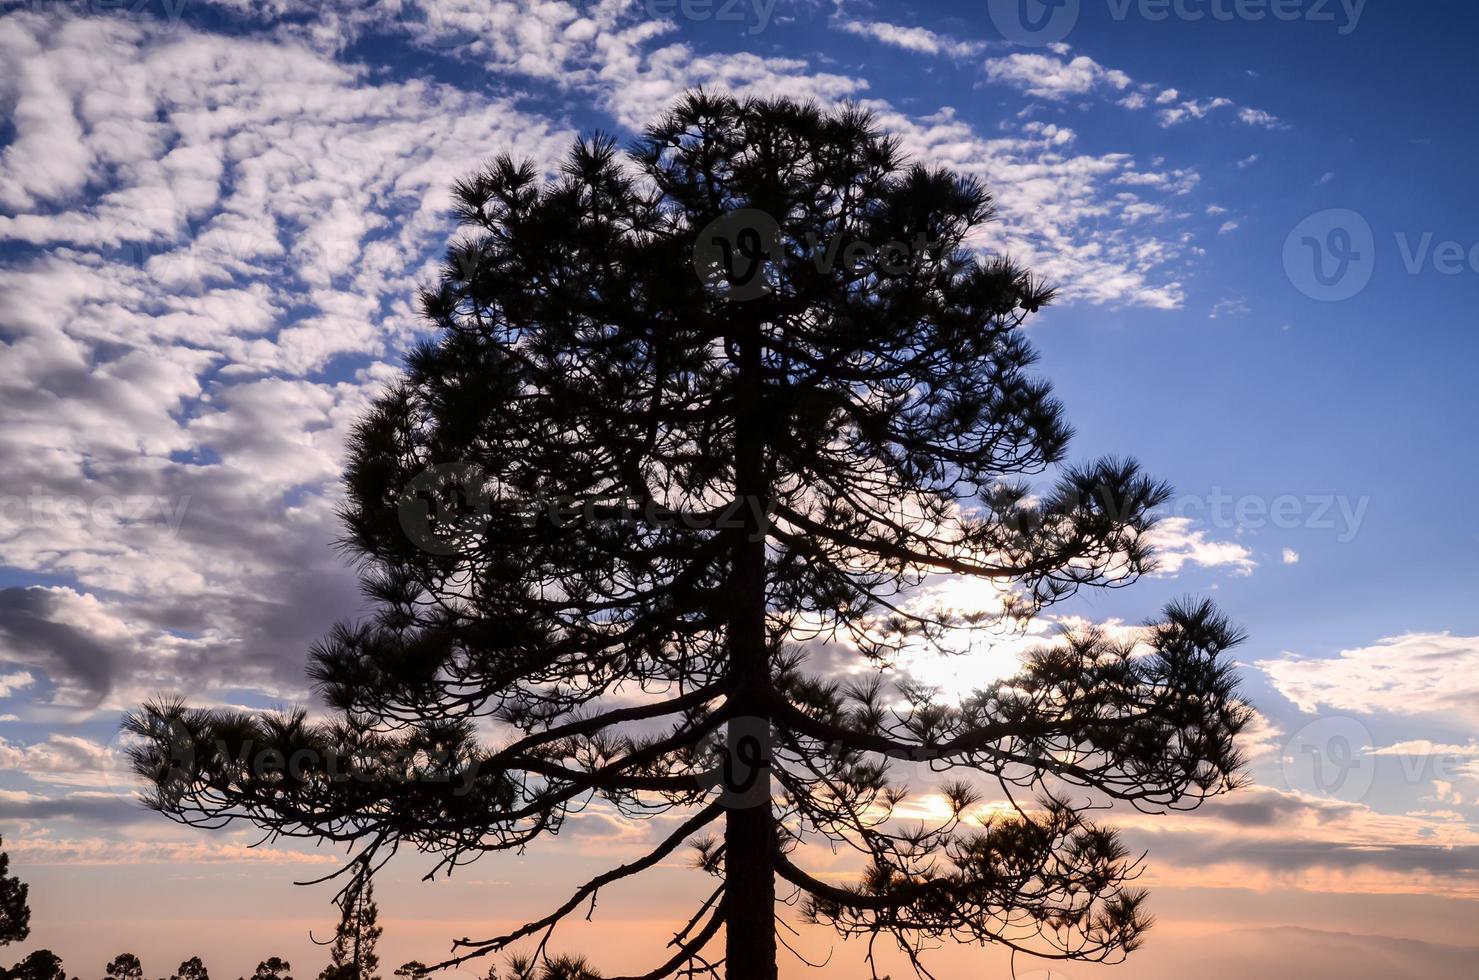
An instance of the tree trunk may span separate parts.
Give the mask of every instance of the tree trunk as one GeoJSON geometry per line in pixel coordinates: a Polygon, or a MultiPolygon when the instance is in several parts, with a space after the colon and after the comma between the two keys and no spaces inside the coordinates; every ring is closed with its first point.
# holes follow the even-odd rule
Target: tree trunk
{"type": "Polygon", "coordinates": [[[736,400],[735,457],[735,488],[744,516],[744,538],[736,542],[732,581],[728,669],[731,699],[739,718],[728,725],[728,749],[733,773],[748,785],[739,793],[726,786],[732,801],[725,828],[726,977],[730,980],[773,980],[777,978],[773,862],[776,834],[770,798],[769,717],[766,695],[771,685],[766,628],[766,541],[762,515],[768,513],[769,492],[765,456],[765,426],[761,369],[761,330],[753,323],[742,338],[736,400]],[[756,770],[754,750],[758,739],[764,752],[756,770]]]}
{"type": "Polygon", "coordinates": [[[777,976],[774,900],[775,892],[772,858],[774,843],[773,817],[770,806],[731,810],[728,814],[725,835],[726,903],[726,975],[729,980],[774,980],[777,976]]]}

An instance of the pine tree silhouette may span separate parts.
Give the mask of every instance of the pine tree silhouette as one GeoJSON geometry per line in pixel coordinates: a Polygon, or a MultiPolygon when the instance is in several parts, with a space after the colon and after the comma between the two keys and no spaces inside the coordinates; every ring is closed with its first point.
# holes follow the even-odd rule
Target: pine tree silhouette
{"type": "Polygon", "coordinates": [[[374,901],[372,879],[368,876],[353,878],[352,887],[342,898],[342,913],[331,948],[331,964],[320,973],[318,980],[381,980],[377,973],[379,958],[375,950],[383,930],[377,925],[378,907],[374,901]]]}
{"type": "Polygon", "coordinates": [[[209,980],[209,974],[201,958],[197,956],[181,963],[177,972],[169,980],[209,980]]]}
{"type": "Polygon", "coordinates": [[[121,953],[105,966],[105,977],[109,980],[142,980],[143,972],[140,960],[137,955],[130,953],[121,953]]]}
{"type": "Polygon", "coordinates": [[[292,968],[290,963],[275,956],[259,962],[250,980],[293,980],[289,972],[292,968]]]}
{"type": "Polygon", "coordinates": [[[1208,602],[1173,605],[1132,643],[1086,628],[1028,652],[1017,675],[950,695],[898,677],[899,658],[924,649],[966,655],[1082,589],[1127,586],[1152,566],[1146,535],[1169,491],[1126,460],[1065,465],[1070,432],[1021,328],[1053,291],[1007,258],[978,259],[966,240],[995,214],[987,190],[950,172],[909,163],[864,111],[696,94],[686,97],[624,156],[608,138],[579,141],[552,183],[533,166],[502,157],[455,187],[464,232],[421,306],[437,331],[355,430],[346,477],[346,541],[378,610],[370,622],[340,626],[313,652],[311,674],[338,720],[311,725],[303,713],[262,716],[195,710],[170,700],[144,706],[128,724],[147,740],[135,763],[158,786],[151,803],[177,820],[211,826],[238,818],[277,833],[358,843],[364,870],[404,843],[440,855],[440,869],[540,841],[594,804],[636,818],[673,814],[672,831],[649,853],[591,879],[557,908],[500,937],[462,941],[445,967],[542,937],[525,971],[591,969],[545,955],[549,931],[605,888],[652,868],[690,841],[716,886],[647,977],[725,975],[734,980],[774,980],[779,877],[809,918],[846,934],[894,940],[913,962],[938,939],[991,943],[1068,959],[1117,960],[1136,947],[1148,923],[1134,857],[1077,799],[1185,809],[1237,785],[1241,763],[1233,741],[1248,719],[1224,654],[1240,637],[1208,602]],[[936,823],[916,828],[896,812],[910,791],[902,779],[935,769],[959,774],[937,788],[947,805],[936,823]],[[865,866],[856,884],[839,886],[805,870],[811,843],[851,849],[865,866]],[[978,603],[931,604],[922,586],[943,579],[981,583],[978,603]],[[985,812],[976,806],[993,787],[1010,802],[985,812]],[[278,763],[264,768],[237,761],[267,749],[278,763]],[[503,734],[490,746],[477,733],[489,723],[503,734]]]}

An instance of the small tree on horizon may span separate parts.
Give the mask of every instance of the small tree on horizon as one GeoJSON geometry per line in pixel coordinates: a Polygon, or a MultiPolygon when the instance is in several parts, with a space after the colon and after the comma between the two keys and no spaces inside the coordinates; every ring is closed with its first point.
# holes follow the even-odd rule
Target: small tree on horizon
{"type": "Polygon", "coordinates": [[[0,946],[23,941],[29,936],[30,910],[28,904],[28,885],[9,873],[9,856],[3,849],[3,837],[0,837],[0,946]]]}
{"type": "Polygon", "coordinates": [[[139,956],[131,953],[121,953],[108,963],[105,969],[105,977],[109,980],[142,980],[144,974],[139,956]]]}
{"type": "Polygon", "coordinates": [[[209,980],[209,974],[202,960],[198,955],[181,963],[176,973],[171,976],[170,980],[209,980]]]}
{"type": "Polygon", "coordinates": [[[260,962],[249,980],[294,980],[288,972],[292,969],[290,963],[278,957],[274,956],[260,962]]]}
{"type": "Polygon", "coordinates": [[[906,159],[865,111],[693,94],[651,127],[624,157],[609,138],[578,141],[555,179],[504,156],[456,185],[456,212],[465,229],[421,306],[436,331],[355,430],[346,475],[346,547],[360,563],[373,617],[337,627],[313,652],[310,673],[337,718],[202,711],[166,699],[133,713],[137,770],[156,784],[150,803],[176,820],[213,827],[241,819],[270,832],[358,846],[355,874],[367,874],[403,844],[438,855],[443,872],[490,852],[529,848],[593,806],[634,818],[666,818],[660,841],[648,853],[595,876],[557,907],[498,937],[459,941],[441,969],[531,940],[537,957],[514,964],[530,976],[570,965],[544,952],[552,930],[605,889],[659,865],[689,842],[715,886],[646,977],[725,975],[731,980],[775,980],[779,901],[847,936],[892,939],[913,963],[938,940],[991,944],[1062,959],[1117,961],[1138,946],[1149,923],[1134,856],[1090,812],[1113,800],[1149,810],[1191,807],[1238,784],[1241,761],[1233,742],[1248,718],[1225,653],[1241,637],[1208,602],[1174,604],[1130,640],[1088,628],[1027,652],[1016,675],[952,695],[899,674],[901,658],[923,651],[966,656],[1082,589],[1127,586],[1153,566],[1147,536],[1169,491],[1126,459],[1066,465],[1069,428],[1021,328],[1053,291],[1008,258],[978,258],[970,245],[995,208],[983,186],[906,159]],[[923,828],[901,819],[908,777],[952,769],[940,820],[923,828]],[[843,885],[806,870],[811,845],[856,853],[862,870],[843,885]],[[930,602],[930,585],[975,582],[976,600],[930,602]],[[987,788],[1003,803],[973,822],[987,788]]]}
{"type": "Polygon", "coordinates": [[[380,961],[375,948],[383,930],[377,925],[378,907],[373,899],[373,882],[369,876],[353,878],[350,888],[342,899],[342,913],[331,948],[331,963],[319,975],[318,980],[381,980],[376,973],[380,961]]]}

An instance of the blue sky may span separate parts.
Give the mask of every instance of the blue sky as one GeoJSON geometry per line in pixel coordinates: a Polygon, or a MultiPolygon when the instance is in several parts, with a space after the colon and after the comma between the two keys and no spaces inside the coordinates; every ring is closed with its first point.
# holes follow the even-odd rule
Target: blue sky
{"type": "MultiPolygon", "coordinates": [[[[119,711],[158,689],[252,707],[303,699],[305,649],[332,622],[357,610],[353,578],[331,549],[337,474],[346,430],[421,328],[408,303],[451,231],[444,212],[451,180],[504,149],[550,166],[578,131],[630,134],[689,85],[867,103],[913,154],[979,176],[997,196],[1002,216],[977,245],[1009,251],[1060,284],[1063,298],[1030,328],[1078,432],[1074,455],[1132,454],[1179,489],[1163,533],[1163,573],[1126,592],[1083,599],[1060,614],[1132,626],[1173,596],[1210,592],[1252,635],[1240,653],[1248,692],[1260,711],[1248,808],[1132,829],[1159,860],[1166,940],[1138,976],[1173,976],[1214,920],[1240,933],[1216,949],[1288,950],[1288,927],[1324,936],[1298,964],[1307,976],[1351,976],[1346,956],[1437,970],[1479,895],[1479,620],[1474,603],[1479,526],[1466,499],[1479,479],[1475,454],[1479,193],[1473,185],[1473,5],[1455,2],[1060,2],[1051,33],[1023,36],[1014,2],[889,4],[748,0],[735,4],[425,0],[290,7],[267,0],[158,0],[118,8],[76,3],[5,3],[0,10],[0,451],[0,833],[53,921],[95,925],[90,907],[140,887],[161,903],[213,900],[243,916],[266,901],[285,909],[284,949],[327,920],[325,898],[285,884],[318,868],[313,853],[245,851],[243,836],[202,839],[147,820],[128,802],[114,735],[119,711]],[[1349,735],[1363,767],[1339,787],[1311,776],[1309,761],[1349,735]],[[1339,949],[1328,933],[1362,934],[1339,949]]],[[[530,871],[487,864],[476,881],[386,907],[409,957],[456,931],[458,902],[500,902],[496,882],[529,881],[530,871]]],[[[185,955],[178,926],[89,932],[81,955],[102,961],[124,937],[162,958],[185,955]]],[[[222,937],[210,951],[244,972],[261,956],[222,937]]],[[[638,830],[610,827],[590,848],[623,847],[638,830]]],[[[574,874],[578,846],[536,868],[574,874]]]]}

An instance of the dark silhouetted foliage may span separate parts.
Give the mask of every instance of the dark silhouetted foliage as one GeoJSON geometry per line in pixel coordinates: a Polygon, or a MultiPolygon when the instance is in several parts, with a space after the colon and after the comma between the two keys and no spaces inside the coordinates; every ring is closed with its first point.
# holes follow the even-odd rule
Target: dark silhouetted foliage
{"type": "MultiPolygon", "coordinates": [[[[9,874],[9,855],[0,849],[0,946],[25,940],[29,935],[30,910],[28,904],[28,886],[16,877],[9,874]]],[[[3,847],[3,837],[0,837],[0,847],[3,847]]]]}
{"type": "Polygon", "coordinates": [[[278,957],[273,956],[258,964],[250,980],[294,980],[289,972],[292,968],[290,963],[278,957]]]}
{"type": "Polygon", "coordinates": [[[40,949],[32,952],[8,971],[4,972],[5,980],[66,980],[62,959],[49,949],[40,949]]]}
{"type": "Polygon", "coordinates": [[[1148,922],[1135,859],[1084,802],[1187,809],[1236,785],[1241,764],[1233,740],[1247,720],[1225,653],[1240,637],[1208,603],[1173,605],[1133,645],[1091,628],[1041,643],[1013,676],[955,695],[890,679],[901,655],[924,650],[967,656],[1081,589],[1127,586],[1152,566],[1147,536],[1169,491],[1128,460],[1065,464],[1070,431],[1022,329],[1053,291],[1008,258],[978,258],[967,242],[995,214],[991,196],[976,182],[905,159],[865,111],[695,94],[684,99],[624,156],[608,138],[579,141],[555,179],[505,156],[456,185],[456,210],[465,230],[421,304],[436,332],[354,431],[342,518],[376,615],[336,629],[313,653],[310,672],[338,719],[200,711],[167,700],[136,711],[128,727],[147,741],[135,764],[157,787],[151,803],[178,820],[210,826],[243,819],[274,833],[358,844],[365,871],[403,844],[439,855],[442,869],[548,837],[593,804],[634,818],[682,812],[652,852],[593,878],[560,906],[501,937],[459,943],[452,965],[540,936],[539,958],[514,964],[518,978],[583,976],[590,968],[544,954],[548,931],[607,887],[656,866],[688,841],[717,885],[648,976],[776,977],[778,876],[809,918],[847,934],[894,940],[911,958],[937,941],[990,942],[1061,958],[1115,961],[1137,947],[1148,922]],[[912,776],[956,770],[940,789],[949,811],[925,827],[896,814],[912,776]],[[852,850],[865,870],[843,887],[807,872],[807,843],[852,850]],[[918,587],[938,577],[980,582],[978,602],[943,606],[918,587]],[[977,825],[966,820],[989,787],[1014,800],[977,825]],[[267,748],[279,762],[267,768],[239,761],[267,748]]]}
{"type": "Polygon", "coordinates": [[[380,962],[375,947],[383,931],[377,924],[378,908],[373,899],[373,885],[368,877],[353,879],[351,892],[345,896],[342,913],[331,948],[331,964],[320,973],[318,980],[381,980],[376,973],[380,962]]]}
{"type": "MultiPolygon", "coordinates": [[[[601,980],[601,975],[593,970],[584,958],[578,956],[560,955],[537,959],[525,956],[511,956],[507,966],[506,980],[601,980]]],[[[497,980],[497,974],[489,973],[489,980],[497,980]]]]}
{"type": "Polygon", "coordinates": [[[177,972],[169,980],[209,980],[208,972],[201,958],[196,956],[181,963],[177,972]]]}
{"type": "Polygon", "coordinates": [[[105,966],[105,975],[108,980],[142,980],[143,972],[140,960],[134,953],[121,953],[105,966]]]}

